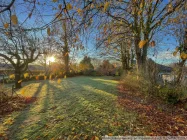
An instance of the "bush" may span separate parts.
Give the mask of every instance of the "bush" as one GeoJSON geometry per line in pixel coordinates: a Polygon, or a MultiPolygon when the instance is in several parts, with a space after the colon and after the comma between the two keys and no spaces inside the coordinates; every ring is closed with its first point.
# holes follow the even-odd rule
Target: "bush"
{"type": "Polygon", "coordinates": [[[87,69],[89,70],[84,70],[83,73],[83,75],[90,76],[96,76],[96,71],[95,71],[92,69],[87,69]]]}
{"type": "MultiPolygon", "coordinates": [[[[72,71],[72,72],[67,73],[66,76],[69,77],[73,77],[77,75],[77,73],[76,73],[72,71]]],[[[61,78],[64,78],[65,74],[64,76],[61,78]]]]}
{"type": "Polygon", "coordinates": [[[147,96],[148,95],[154,96],[159,98],[169,103],[174,104],[178,103],[179,102],[183,102],[187,100],[187,91],[184,87],[180,86],[172,86],[168,85],[166,86],[162,86],[156,83],[152,82],[153,80],[150,79],[149,76],[142,75],[135,72],[129,72],[125,74],[122,77],[121,82],[123,86],[127,89],[132,91],[136,91],[147,96]]]}
{"type": "Polygon", "coordinates": [[[3,84],[0,84],[0,103],[1,103],[8,99],[11,94],[11,91],[10,93],[11,90],[9,90],[6,88],[5,87],[3,84]]]}
{"type": "Polygon", "coordinates": [[[187,98],[187,93],[184,87],[174,87],[164,86],[159,89],[159,92],[158,96],[169,103],[174,104],[178,103],[179,102],[185,102],[187,98]]]}
{"type": "Polygon", "coordinates": [[[124,73],[121,80],[123,85],[130,90],[135,91],[137,91],[144,94],[151,94],[153,91],[152,92],[153,88],[155,88],[155,85],[152,84],[149,80],[149,79],[144,76],[143,76],[139,74],[136,73],[138,72],[129,71],[127,72],[126,70],[126,74],[124,71],[124,73]]]}

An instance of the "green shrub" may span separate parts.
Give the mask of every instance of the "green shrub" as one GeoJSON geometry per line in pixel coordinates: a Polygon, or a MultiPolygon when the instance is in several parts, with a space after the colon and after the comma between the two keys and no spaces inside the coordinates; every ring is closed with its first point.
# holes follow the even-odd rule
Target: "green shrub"
{"type": "Polygon", "coordinates": [[[5,101],[6,101],[10,98],[11,94],[11,90],[8,90],[10,89],[6,87],[2,84],[0,84],[0,104],[4,102],[5,101]]]}
{"type": "Polygon", "coordinates": [[[187,97],[187,92],[184,87],[174,87],[164,86],[159,89],[159,92],[158,96],[169,103],[174,104],[179,103],[177,102],[182,102],[186,101],[187,97]]]}
{"type": "Polygon", "coordinates": [[[90,76],[96,76],[96,71],[95,71],[92,69],[87,69],[89,70],[84,70],[83,73],[83,75],[90,76]]]}
{"type": "Polygon", "coordinates": [[[121,80],[123,85],[126,87],[124,88],[126,88],[133,91],[137,91],[144,94],[152,94],[153,92],[154,90],[155,92],[156,85],[152,85],[154,84],[150,82],[149,79],[141,75],[136,73],[136,72],[129,71],[125,73],[124,73],[121,80]]]}
{"type": "Polygon", "coordinates": [[[124,87],[129,90],[138,92],[147,96],[148,95],[154,96],[160,98],[160,99],[165,101],[171,104],[175,104],[179,102],[185,102],[187,99],[187,91],[185,87],[179,86],[175,86],[167,85],[163,86],[153,82],[149,79],[150,78],[144,75],[143,77],[141,74],[137,74],[136,72],[126,72],[122,77],[121,82],[124,87]]]}

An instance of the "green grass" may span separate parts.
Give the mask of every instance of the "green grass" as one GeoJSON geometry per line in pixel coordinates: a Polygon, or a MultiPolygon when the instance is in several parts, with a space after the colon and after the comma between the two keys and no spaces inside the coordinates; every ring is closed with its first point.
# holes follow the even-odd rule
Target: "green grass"
{"type": "Polygon", "coordinates": [[[83,139],[87,137],[97,136],[99,137],[110,134],[115,135],[143,135],[143,132],[133,132],[133,124],[137,124],[136,119],[136,114],[128,112],[118,105],[117,100],[117,92],[116,85],[119,83],[111,77],[76,77],[74,78],[62,79],[61,83],[57,83],[57,81],[39,81],[34,83],[30,82],[27,86],[24,87],[25,91],[24,96],[33,96],[38,97],[38,100],[30,105],[22,111],[14,113],[10,115],[5,117],[2,122],[9,118],[13,119],[13,124],[2,125],[1,129],[6,131],[8,138],[14,140],[29,139],[33,140],[38,139],[60,139],[65,138],[74,139],[78,138],[83,139]]]}

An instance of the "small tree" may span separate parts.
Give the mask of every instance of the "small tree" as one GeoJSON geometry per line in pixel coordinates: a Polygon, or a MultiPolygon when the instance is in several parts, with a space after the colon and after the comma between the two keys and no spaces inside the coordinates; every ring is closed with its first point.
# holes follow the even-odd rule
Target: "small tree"
{"type": "Polygon", "coordinates": [[[103,62],[99,69],[100,72],[101,70],[101,73],[105,75],[109,75],[112,74],[113,70],[114,72],[114,65],[109,62],[109,60],[103,60],[103,62]]]}
{"type": "Polygon", "coordinates": [[[61,16],[63,17],[58,17],[61,21],[51,26],[51,30],[50,37],[49,37],[51,41],[50,44],[52,47],[54,44],[54,47],[53,47],[57,55],[57,59],[58,57],[60,61],[61,60],[65,67],[65,72],[67,75],[70,71],[70,53],[74,53],[76,49],[77,50],[82,47],[80,46],[82,45],[79,39],[78,34],[77,32],[72,32],[72,26],[75,26],[67,16],[61,16]],[[72,51],[74,50],[74,52],[72,51]]]}
{"type": "Polygon", "coordinates": [[[79,69],[84,72],[88,71],[89,70],[93,70],[94,68],[91,62],[91,58],[87,56],[85,56],[82,61],[81,61],[79,65],[79,69]]]}

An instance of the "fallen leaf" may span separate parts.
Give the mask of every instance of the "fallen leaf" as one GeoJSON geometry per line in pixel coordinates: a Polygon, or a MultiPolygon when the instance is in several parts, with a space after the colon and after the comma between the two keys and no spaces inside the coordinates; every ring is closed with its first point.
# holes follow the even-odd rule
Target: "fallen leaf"
{"type": "Polygon", "coordinates": [[[59,85],[61,83],[61,79],[58,79],[57,82],[59,85]]]}
{"type": "Polygon", "coordinates": [[[14,122],[12,118],[9,118],[2,123],[5,125],[12,125],[14,122]]]}
{"type": "Polygon", "coordinates": [[[26,88],[25,88],[21,90],[21,93],[22,95],[25,94],[26,90],[26,88]]]}
{"type": "Polygon", "coordinates": [[[100,139],[96,136],[94,136],[90,139],[93,140],[98,140],[100,139]]]}
{"type": "Polygon", "coordinates": [[[76,129],[73,127],[72,130],[73,131],[76,129]]]}
{"type": "Polygon", "coordinates": [[[6,135],[6,133],[5,132],[1,132],[0,135],[0,137],[5,137],[6,135]]]}

